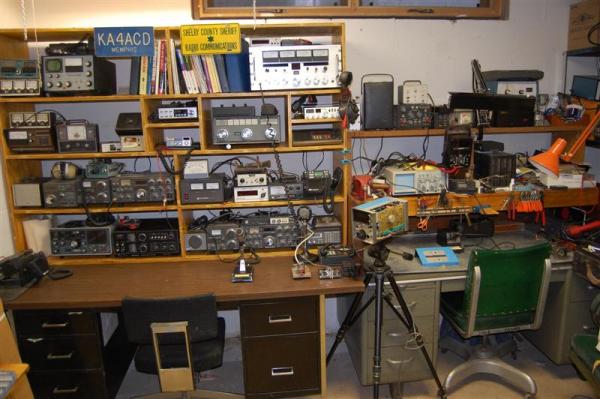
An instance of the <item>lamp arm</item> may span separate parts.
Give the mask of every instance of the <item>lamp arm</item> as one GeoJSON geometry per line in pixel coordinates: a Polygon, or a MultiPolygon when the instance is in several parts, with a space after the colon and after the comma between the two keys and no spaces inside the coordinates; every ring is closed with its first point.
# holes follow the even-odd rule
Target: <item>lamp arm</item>
{"type": "Polygon", "coordinates": [[[577,152],[585,143],[587,139],[592,133],[600,121],[600,111],[597,111],[594,116],[590,122],[586,127],[579,135],[577,139],[570,148],[561,158],[566,162],[570,162],[577,152]]]}

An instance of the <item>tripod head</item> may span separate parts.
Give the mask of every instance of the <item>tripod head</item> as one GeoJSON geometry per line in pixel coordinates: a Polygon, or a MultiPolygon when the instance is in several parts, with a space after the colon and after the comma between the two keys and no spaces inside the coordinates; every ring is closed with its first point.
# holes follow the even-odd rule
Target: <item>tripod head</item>
{"type": "Polygon", "coordinates": [[[390,251],[386,246],[387,239],[379,242],[373,245],[368,248],[368,255],[374,259],[373,266],[375,268],[383,268],[387,267],[386,262],[388,258],[390,251]]]}

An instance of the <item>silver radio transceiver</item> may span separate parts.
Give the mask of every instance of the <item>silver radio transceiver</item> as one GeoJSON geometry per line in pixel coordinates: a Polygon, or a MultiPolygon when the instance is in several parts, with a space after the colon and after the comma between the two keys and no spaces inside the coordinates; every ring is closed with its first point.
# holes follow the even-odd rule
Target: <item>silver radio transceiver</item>
{"type": "Polygon", "coordinates": [[[264,186],[268,184],[267,173],[241,173],[236,175],[235,180],[236,178],[236,187],[240,187],[264,186]]]}
{"type": "Polygon", "coordinates": [[[234,187],[234,202],[250,202],[269,201],[269,186],[256,186],[254,187],[234,187]]]}
{"type": "Polygon", "coordinates": [[[342,70],[342,54],[341,45],[332,44],[330,45],[256,46],[251,46],[249,50],[251,90],[255,91],[262,90],[309,89],[339,87],[338,78],[342,70]]]}

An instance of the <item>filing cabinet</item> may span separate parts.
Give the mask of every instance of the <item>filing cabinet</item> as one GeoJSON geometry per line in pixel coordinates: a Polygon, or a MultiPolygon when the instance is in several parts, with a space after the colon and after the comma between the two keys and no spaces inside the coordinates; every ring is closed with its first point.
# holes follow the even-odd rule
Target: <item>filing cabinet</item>
{"type": "MultiPolygon", "coordinates": [[[[420,380],[430,378],[431,374],[424,357],[415,342],[413,333],[408,331],[406,327],[384,301],[382,332],[382,366],[380,384],[389,384],[420,380]]],[[[430,284],[399,285],[403,297],[424,340],[424,344],[434,363],[436,362],[439,317],[438,316],[439,290],[434,282],[430,284]]],[[[375,324],[375,306],[373,302],[365,311],[364,315],[346,332],[345,341],[361,384],[368,385],[373,383],[372,375],[373,367],[375,324]]],[[[340,324],[350,308],[353,296],[338,298],[338,317],[340,324]]],[[[385,286],[384,295],[388,295],[395,307],[402,313],[391,288],[385,286]]],[[[363,304],[367,301],[375,291],[370,288],[363,297],[363,304]]]]}
{"type": "Polygon", "coordinates": [[[272,398],[315,394],[320,392],[320,351],[319,328],[319,304],[318,297],[306,297],[302,298],[282,299],[267,301],[245,302],[240,305],[240,316],[241,326],[245,392],[246,398],[272,398]]]}
{"type": "Polygon", "coordinates": [[[31,368],[29,375],[33,392],[37,399],[56,399],[65,398],[100,399],[113,398],[116,394],[133,355],[134,348],[128,344],[122,322],[104,346],[99,312],[84,310],[26,310],[28,311],[13,311],[19,348],[23,361],[29,364],[31,368]]]}

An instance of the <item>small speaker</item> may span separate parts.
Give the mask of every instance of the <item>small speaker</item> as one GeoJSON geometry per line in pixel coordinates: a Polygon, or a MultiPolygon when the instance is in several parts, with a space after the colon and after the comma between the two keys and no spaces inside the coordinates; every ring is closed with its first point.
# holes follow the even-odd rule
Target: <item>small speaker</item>
{"type": "Polygon", "coordinates": [[[184,235],[186,251],[203,251],[207,250],[207,239],[206,232],[196,232],[192,233],[187,233],[184,235]]]}
{"type": "Polygon", "coordinates": [[[393,102],[394,84],[393,76],[388,74],[369,74],[363,76],[361,80],[362,87],[363,101],[362,113],[363,129],[367,130],[390,129],[394,129],[394,106],[393,102]],[[391,80],[387,81],[365,82],[365,78],[374,76],[387,77],[391,80]]]}

